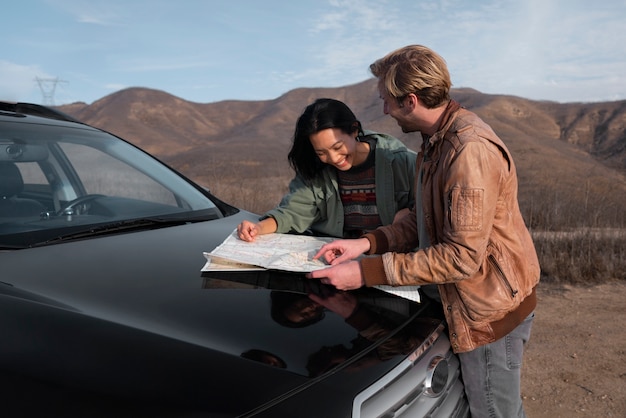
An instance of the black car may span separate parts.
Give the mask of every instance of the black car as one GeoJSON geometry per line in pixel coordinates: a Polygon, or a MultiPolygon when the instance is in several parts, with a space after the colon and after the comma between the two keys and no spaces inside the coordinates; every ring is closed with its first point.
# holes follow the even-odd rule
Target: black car
{"type": "Polygon", "coordinates": [[[3,416],[67,416],[332,417],[444,417],[469,415],[456,356],[451,352],[440,307],[423,295],[421,304],[373,288],[343,293],[297,274],[276,271],[202,272],[204,253],[218,246],[243,219],[256,220],[256,215],[234,208],[151,156],[118,137],[75,120],[51,108],[28,104],[0,102],[0,379],[3,416]],[[313,302],[312,294],[324,299],[324,305],[313,302]]]}

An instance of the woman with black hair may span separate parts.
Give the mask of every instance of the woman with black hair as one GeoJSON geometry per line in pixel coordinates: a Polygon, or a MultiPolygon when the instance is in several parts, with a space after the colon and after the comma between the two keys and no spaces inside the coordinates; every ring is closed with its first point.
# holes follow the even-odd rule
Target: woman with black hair
{"type": "Polygon", "coordinates": [[[406,148],[404,144],[392,136],[364,130],[354,114],[346,104],[338,100],[323,98],[307,106],[297,122],[292,145],[288,158],[295,175],[289,186],[289,191],[275,209],[269,211],[256,223],[244,221],[237,228],[239,238],[246,241],[252,241],[259,235],[277,232],[282,233],[306,233],[343,238],[357,237],[380,226],[392,223],[395,217],[407,211],[414,202],[414,183],[416,153],[406,148]]]}

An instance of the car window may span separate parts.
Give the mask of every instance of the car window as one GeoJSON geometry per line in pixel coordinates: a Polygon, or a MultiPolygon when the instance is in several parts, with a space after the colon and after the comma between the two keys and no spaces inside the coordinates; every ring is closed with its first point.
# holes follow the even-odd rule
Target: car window
{"type": "Polygon", "coordinates": [[[135,168],[97,149],[80,144],[66,143],[60,145],[67,158],[68,158],[81,181],[86,193],[129,198],[175,206],[177,205],[173,192],[169,190],[135,168]],[[93,169],[98,166],[98,170],[93,169]]]}
{"type": "Polygon", "coordinates": [[[171,224],[212,220],[231,214],[234,209],[217,200],[213,201],[210,194],[153,157],[114,135],[78,124],[55,122],[43,123],[39,121],[31,123],[20,119],[16,122],[0,121],[0,247],[9,248],[42,244],[79,235],[83,239],[86,234],[115,233],[130,228],[147,228],[165,227],[171,224]]]}

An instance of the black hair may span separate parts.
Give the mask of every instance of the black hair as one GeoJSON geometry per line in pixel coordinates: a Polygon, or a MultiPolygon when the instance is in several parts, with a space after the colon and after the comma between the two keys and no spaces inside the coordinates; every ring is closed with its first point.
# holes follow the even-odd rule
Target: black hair
{"type": "Polygon", "coordinates": [[[300,328],[308,326],[320,321],[324,318],[325,312],[322,307],[318,313],[310,318],[297,322],[290,320],[286,314],[287,310],[303,300],[309,303],[319,306],[309,298],[307,294],[301,293],[296,293],[280,291],[273,291],[270,293],[271,303],[271,316],[274,321],[283,326],[290,328],[300,328]]]}
{"type": "Polygon", "coordinates": [[[297,121],[291,149],[288,155],[290,166],[305,180],[311,180],[319,174],[325,165],[316,154],[310,141],[310,135],[329,128],[337,128],[348,134],[353,134],[356,130],[359,134],[363,134],[361,124],[348,106],[340,101],[322,97],[306,107],[304,111],[297,121]]]}

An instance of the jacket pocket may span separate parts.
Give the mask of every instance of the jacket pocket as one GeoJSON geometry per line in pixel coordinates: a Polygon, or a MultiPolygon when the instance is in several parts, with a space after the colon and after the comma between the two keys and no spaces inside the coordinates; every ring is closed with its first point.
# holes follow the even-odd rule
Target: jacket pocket
{"type": "Polygon", "coordinates": [[[476,188],[468,188],[454,187],[449,192],[447,206],[447,217],[452,231],[456,232],[467,231],[480,231],[483,227],[482,216],[483,218],[483,208],[484,190],[476,188]]]}
{"type": "Polygon", "coordinates": [[[517,307],[521,301],[518,280],[507,261],[507,254],[503,254],[500,249],[491,244],[487,249],[486,257],[481,268],[474,277],[460,281],[456,285],[468,316],[475,321],[486,321],[491,322],[500,319],[517,307]]]}
{"type": "Polygon", "coordinates": [[[518,289],[513,287],[493,254],[489,254],[487,258],[491,265],[495,275],[500,279],[505,288],[510,292],[511,298],[515,298],[518,292],[518,289]]]}

